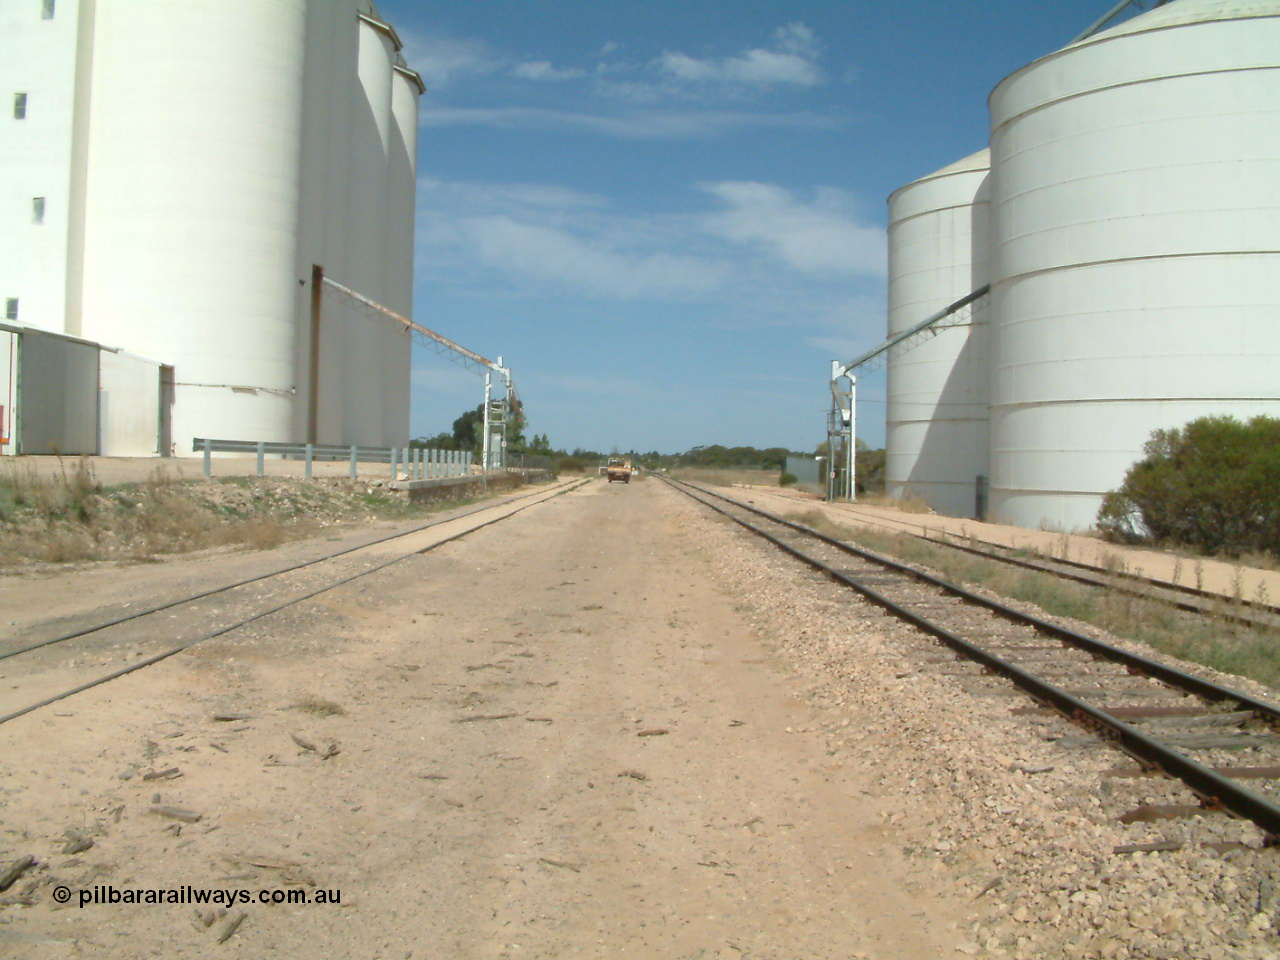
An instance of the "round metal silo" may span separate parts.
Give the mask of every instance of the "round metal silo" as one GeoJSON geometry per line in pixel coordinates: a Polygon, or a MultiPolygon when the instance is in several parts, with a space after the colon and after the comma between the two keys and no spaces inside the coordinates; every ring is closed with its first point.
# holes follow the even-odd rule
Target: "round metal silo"
{"type": "Polygon", "coordinates": [[[1036,61],[1002,81],[992,93],[993,367],[991,422],[991,505],[993,519],[1025,526],[1076,529],[1091,526],[1104,491],[1117,487],[1151,432],[1209,414],[1280,414],[1280,73],[1280,0],[1178,0],[1036,61]]]}
{"type": "Polygon", "coordinates": [[[291,440],[297,377],[294,318],[306,0],[183,0],[99,0],[95,15],[92,106],[83,223],[83,334],[174,365],[177,397],[172,428],[176,452],[190,454],[192,436],[291,440]]]}
{"type": "MultiPolygon", "coordinates": [[[[887,375],[886,477],[889,496],[917,495],[940,514],[974,516],[977,476],[987,473],[987,331],[985,302],[980,301],[943,322],[934,332],[918,336],[891,351],[887,375]]],[[[895,191],[889,198],[888,330],[890,337],[911,327],[987,282],[988,150],[983,150],[895,191]]]]}

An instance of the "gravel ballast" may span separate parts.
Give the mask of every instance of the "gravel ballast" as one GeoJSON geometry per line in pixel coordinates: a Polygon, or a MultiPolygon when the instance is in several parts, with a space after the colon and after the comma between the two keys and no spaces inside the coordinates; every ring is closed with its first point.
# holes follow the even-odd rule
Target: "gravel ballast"
{"type": "MultiPolygon", "coordinates": [[[[972,887],[975,907],[967,939],[955,946],[962,955],[1027,958],[1264,958],[1277,956],[1275,915],[1280,869],[1271,851],[1239,850],[1218,854],[1200,845],[1173,852],[1118,855],[1116,845],[1164,841],[1220,839],[1258,840],[1252,826],[1218,816],[1208,826],[1200,819],[1124,826],[1115,817],[1142,802],[1194,802],[1182,787],[1160,779],[1108,780],[1104,771],[1133,763],[1116,750],[1060,747],[1053,741],[1084,732],[1055,717],[1013,716],[1011,709],[1031,703],[1021,696],[965,692],[975,686],[962,671],[930,662],[946,655],[940,645],[816,574],[668,487],[672,508],[686,512],[688,537],[710,556],[725,587],[749,606],[756,631],[769,642],[780,664],[809,681],[812,702],[830,718],[822,724],[833,755],[876,771],[887,826],[912,837],[907,852],[972,887]]],[[[1237,754],[1229,762],[1248,763],[1237,754]]]]}

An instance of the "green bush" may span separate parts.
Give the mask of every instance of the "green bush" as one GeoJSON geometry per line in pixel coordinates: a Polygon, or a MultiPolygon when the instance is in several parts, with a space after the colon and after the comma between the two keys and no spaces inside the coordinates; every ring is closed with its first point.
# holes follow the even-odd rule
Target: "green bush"
{"type": "Polygon", "coordinates": [[[1198,418],[1181,428],[1156,431],[1144,447],[1145,457],[1129,470],[1120,489],[1105,494],[1098,518],[1099,530],[1125,541],[1150,541],[1188,546],[1204,553],[1220,553],[1233,556],[1249,552],[1268,552],[1280,556],[1280,419],[1260,415],[1244,423],[1230,416],[1198,418]]]}
{"type": "Polygon", "coordinates": [[[580,459],[573,457],[564,457],[559,460],[557,469],[558,473],[583,473],[585,470],[585,465],[580,459]]]}
{"type": "Polygon", "coordinates": [[[788,472],[783,472],[780,477],[779,482],[779,486],[786,487],[794,484],[798,482],[798,478],[795,475],[788,472]]]}

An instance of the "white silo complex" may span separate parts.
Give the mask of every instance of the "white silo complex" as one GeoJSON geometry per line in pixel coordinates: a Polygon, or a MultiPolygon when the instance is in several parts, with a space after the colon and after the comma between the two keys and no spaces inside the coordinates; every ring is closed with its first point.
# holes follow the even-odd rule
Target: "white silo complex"
{"type": "MultiPolygon", "coordinates": [[[[921,496],[935,511],[949,515],[974,516],[978,477],[987,473],[988,431],[988,328],[984,302],[950,318],[922,341],[889,354],[887,381],[886,479],[889,496],[921,496]]],[[[988,282],[988,150],[983,150],[896,190],[889,198],[888,334],[892,338],[988,282]]]]}
{"type": "Polygon", "coordinates": [[[46,200],[42,234],[27,226],[0,243],[0,296],[22,305],[17,320],[132,351],[171,368],[171,452],[190,455],[192,437],[379,445],[404,444],[408,438],[409,344],[393,323],[360,314],[328,319],[315,331],[309,315],[312,265],[407,317],[411,304],[411,271],[386,264],[413,240],[413,153],[393,155],[396,103],[414,138],[420,81],[399,56],[400,40],[368,0],[13,0],[0,15],[0,76],[28,94],[26,116],[0,140],[0,180],[46,200]],[[30,157],[58,157],[58,175],[42,177],[30,157]],[[39,261],[56,269],[29,269],[43,246],[56,250],[39,261]]]}
{"type": "Polygon", "coordinates": [[[991,94],[993,375],[991,402],[991,518],[1017,525],[1077,529],[1093,524],[1103,491],[1117,487],[1153,429],[1175,427],[1202,415],[1280,414],[1280,0],[1178,0],[1036,61],[1002,81],[991,94]]]}

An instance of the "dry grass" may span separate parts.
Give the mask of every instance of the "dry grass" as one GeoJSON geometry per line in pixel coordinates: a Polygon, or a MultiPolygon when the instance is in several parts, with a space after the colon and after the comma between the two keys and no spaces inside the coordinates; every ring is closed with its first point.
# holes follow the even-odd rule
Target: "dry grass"
{"type": "Polygon", "coordinates": [[[333,701],[321,698],[308,694],[300,698],[294,705],[295,709],[317,716],[345,716],[347,712],[344,707],[333,701]]]}
{"type": "Polygon", "coordinates": [[[858,505],[892,508],[903,512],[917,514],[932,514],[933,510],[924,499],[913,494],[907,494],[901,497],[891,497],[884,493],[870,493],[859,495],[856,501],[858,505]]]}
{"type": "MultiPolygon", "coordinates": [[[[1252,629],[1231,620],[1232,600],[1224,598],[1219,616],[1200,616],[1183,612],[1162,603],[1137,596],[1099,590],[1042,573],[1020,569],[936,545],[912,536],[861,527],[851,528],[834,523],[819,511],[810,510],[787,517],[833,537],[857,544],[875,552],[927,568],[946,579],[987,589],[1002,597],[1033,604],[1050,615],[1088,623],[1114,636],[1140,641],[1164,653],[1280,689],[1280,632],[1252,629]]],[[[1124,560],[1109,554],[1103,566],[1116,574],[1125,570],[1124,560]]]]}
{"type": "Polygon", "coordinates": [[[767,486],[778,486],[779,473],[773,470],[711,469],[697,468],[677,468],[670,471],[672,477],[692,482],[724,487],[729,487],[737,484],[767,486]]]}
{"type": "Polygon", "coordinates": [[[174,479],[159,465],[146,481],[105,488],[98,483],[87,460],[65,462],[56,474],[42,478],[20,461],[0,465],[0,566],[106,560],[151,561],[160,556],[213,548],[269,550],[286,542],[315,534],[322,526],[374,518],[409,518],[442,508],[436,505],[412,506],[393,495],[385,495],[349,481],[306,481],[294,479],[227,478],[210,483],[174,479]]]}

